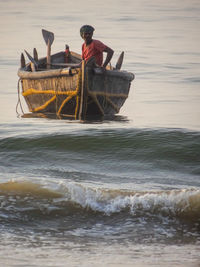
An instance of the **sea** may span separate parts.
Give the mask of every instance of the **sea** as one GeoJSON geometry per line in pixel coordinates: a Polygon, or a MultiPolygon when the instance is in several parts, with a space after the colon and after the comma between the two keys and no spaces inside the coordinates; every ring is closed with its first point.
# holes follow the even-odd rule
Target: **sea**
{"type": "Polygon", "coordinates": [[[200,0],[109,0],[105,1],[89,0],[42,0],[0,0],[0,160],[0,266],[5,267],[94,267],[114,266],[155,267],[200,267],[200,262],[200,19],[200,0]],[[135,79],[131,85],[129,96],[119,113],[115,117],[96,120],[80,121],[57,118],[34,116],[29,112],[20,91],[18,97],[18,79],[17,72],[20,65],[20,55],[26,50],[32,55],[35,47],[40,57],[46,56],[47,48],[42,35],[42,28],[53,32],[55,37],[52,45],[51,54],[65,50],[65,44],[69,44],[70,50],[81,53],[82,40],[79,33],[80,27],[85,24],[90,24],[95,28],[94,39],[100,40],[115,51],[111,63],[114,67],[121,52],[125,52],[122,69],[134,73],[135,79]],[[15,108],[19,98],[22,107],[15,108]]]}

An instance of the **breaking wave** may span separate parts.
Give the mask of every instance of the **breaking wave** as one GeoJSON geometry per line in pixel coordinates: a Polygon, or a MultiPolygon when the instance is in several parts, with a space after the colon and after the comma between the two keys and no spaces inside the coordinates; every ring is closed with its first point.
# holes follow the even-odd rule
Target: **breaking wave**
{"type": "Polygon", "coordinates": [[[150,191],[142,192],[122,190],[114,190],[88,187],[77,183],[60,183],[56,189],[57,190],[48,189],[41,185],[29,182],[18,182],[13,181],[0,184],[0,196],[1,204],[0,208],[1,212],[0,218],[7,217],[25,216],[31,212],[31,216],[40,214],[45,215],[51,215],[64,216],[75,213],[83,212],[87,214],[94,213],[101,213],[105,216],[109,216],[114,214],[121,213],[133,216],[140,217],[152,215],[158,216],[162,215],[177,218],[185,218],[196,222],[200,221],[200,190],[195,189],[187,190],[150,191]]]}

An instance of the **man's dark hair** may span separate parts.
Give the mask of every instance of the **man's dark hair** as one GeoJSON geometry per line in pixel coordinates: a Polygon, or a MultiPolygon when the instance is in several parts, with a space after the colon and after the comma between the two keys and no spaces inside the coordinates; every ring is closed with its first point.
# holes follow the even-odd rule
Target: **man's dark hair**
{"type": "Polygon", "coordinates": [[[93,33],[94,29],[95,30],[92,26],[88,25],[83,25],[80,29],[80,33],[81,37],[82,37],[84,33],[93,33]]]}

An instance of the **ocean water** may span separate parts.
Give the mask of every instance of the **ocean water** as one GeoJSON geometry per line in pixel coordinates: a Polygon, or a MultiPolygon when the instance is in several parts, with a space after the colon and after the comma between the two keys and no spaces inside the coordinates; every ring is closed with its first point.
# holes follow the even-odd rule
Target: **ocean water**
{"type": "Polygon", "coordinates": [[[95,266],[163,266],[200,267],[200,45],[200,4],[199,0],[148,1],[144,0],[72,1],[65,0],[50,1],[0,0],[0,150],[0,266],[32,267],[95,266]],[[95,28],[94,38],[101,40],[115,51],[112,62],[114,66],[121,51],[125,51],[123,69],[134,73],[136,78],[132,83],[129,97],[118,115],[112,120],[83,122],[30,116],[25,102],[21,99],[25,116],[16,115],[18,71],[21,53],[26,49],[30,54],[35,46],[41,58],[46,55],[46,46],[41,33],[42,28],[54,32],[55,38],[52,48],[52,53],[64,50],[65,44],[69,45],[71,50],[80,53],[82,41],[79,34],[79,28],[84,24],[92,24],[95,28]]]}

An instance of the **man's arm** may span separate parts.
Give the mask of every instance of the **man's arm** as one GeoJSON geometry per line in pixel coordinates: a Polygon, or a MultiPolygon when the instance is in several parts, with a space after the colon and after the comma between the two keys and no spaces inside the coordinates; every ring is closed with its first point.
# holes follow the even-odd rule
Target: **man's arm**
{"type": "Polygon", "coordinates": [[[111,48],[107,47],[104,49],[104,52],[108,53],[107,54],[107,55],[102,67],[105,68],[106,68],[106,67],[112,58],[112,57],[114,53],[114,52],[111,48]]]}

